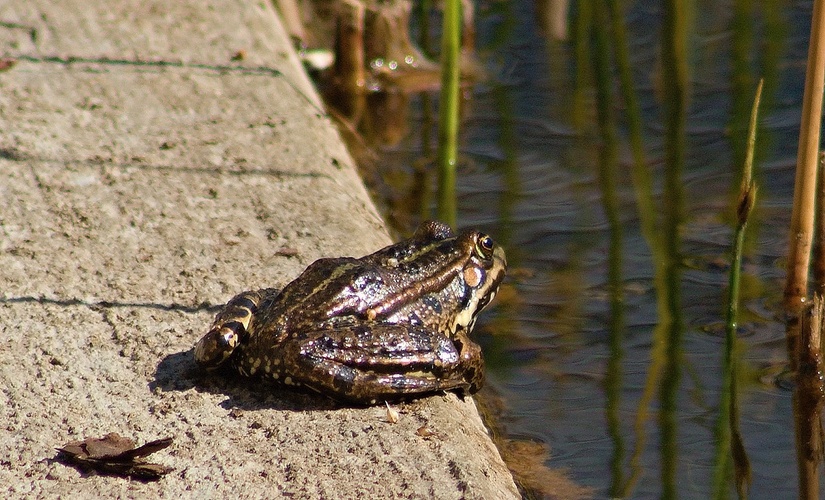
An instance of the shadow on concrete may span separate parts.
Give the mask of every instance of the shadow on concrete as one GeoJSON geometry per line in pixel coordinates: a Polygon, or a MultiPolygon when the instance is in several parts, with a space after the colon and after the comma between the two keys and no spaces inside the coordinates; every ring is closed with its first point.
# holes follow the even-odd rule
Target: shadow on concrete
{"type": "Polygon", "coordinates": [[[150,390],[171,391],[186,391],[192,389],[213,394],[221,394],[228,397],[219,405],[228,410],[250,410],[271,409],[295,411],[338,409],[347,406],[318,394],[289,388],[263,379],[243,377],[228,367],[209,372],[198,367],[194,360],[194,348],[189,350],[170,354],[161,360],[155,372],[155,378],[149,385],[150,390]]]}
{"type": "MultiPolygon", "coordinates": [[[[245,410],[273,409],[299,411],[310,410],[328,410],[346,407],[362,407],[362,405],[352,405],[340,403],[321,395],[310,392],[303,392],[297,388],[287,388],[273,382],[262,379],[242,377],[229,367],[212,372],[208,372],[196,365],[193,349],[170,354],[163,358],[157,366],[154,380],[148,384],[151,391],[159,390],[165,392],[195,390],[216,394],[223,394],[229,398],[220,404],[226,409],[245,410]]],[[[94,310],[100,310],[112,308],[140,308],[191,313],[206,312],[217,313],[225,304],[210,304],[205,302],[198,305],[168,304],[145,302],[84,301],[76,298],[62,299],[28,296],[0,299],[0,304],[36,303],[69,307],[81,306],[94,310]]]]}

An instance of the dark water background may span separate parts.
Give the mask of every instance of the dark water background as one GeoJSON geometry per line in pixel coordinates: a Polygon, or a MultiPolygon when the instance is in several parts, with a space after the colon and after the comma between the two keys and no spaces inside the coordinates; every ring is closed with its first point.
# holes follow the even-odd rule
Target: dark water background
{"type": "MultiPolygon", "coordinates": [[[[611,167],[603,154],[610,142],[598,123],[592,34],[586,48],[575,36],[581,6],[573,2],[566,41],[544,35],[533,0],[477,1],[478,57],[490,78],[473,86],[462,124],[458,189],[459,226],[481,227],[506,247],[511,271],[507,286],[476,332],[488,363],[488,386],[505,401],[500,423],[510,437],[546,442],[551,450],[550,467],[568,469],[572,480],[594,488],[599,499],[624,491],[629,498],[673,497],[706,499],[711,495],[721,388],[728,261],[733,238],[733,216],[749,113],[758,78],[765,77],[756,163],[759,198],[748,229],[738,346],[741,429],[752,472],[751,498],[794,498],[797,490],[790,387],[777,381],[787,362],[780,311],[800,109],[812,2],[677,2],[680,12],[688,12],[684,120],[674,128],[664,61],[662,43],[669,30],[662,1],[626,1],[622,10],[634,82],[642,113],[645,161],[653,180],[654,214],[660,232],[675,235],[675,262],[662,284],[654,280],[656,261],[641,231],[632,177],[625,102],[620,95],[614,60],[610,62],[609,109],[615,115],[617,158],[611,167]],[[669,298],[664,310],[657,302],[666,288],[669,298]],[[684,154],[673,153],[674,144],[684,144],[684,154]],[[577,46],[587,56],[576,60],[577,46]]],[[[409,136],[383,151],[380,162],[401,199],[420,200],[420,175],[436,147],[435,96],[413,97],[409,136]]],[[[396,216],[416,205],[407,201],[396,206],[396,216]]]]}

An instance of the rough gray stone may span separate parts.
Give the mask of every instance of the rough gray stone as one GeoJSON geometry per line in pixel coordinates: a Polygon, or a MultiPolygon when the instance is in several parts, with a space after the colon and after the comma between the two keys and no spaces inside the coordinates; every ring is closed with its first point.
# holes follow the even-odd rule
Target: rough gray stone
{"type": "Polygon", "coordinates": [[[399,405],[400,421],[388,423],[385,408],[340,408],[330,402],[261,383],[204,374],[194,366],[191,348],[210,322],[216,306],[243,289],[283,285],[319,256],[362,255],[388,243],[388,235],[268,2],[196,1],[14,0],[0,4],[0,53],[18,60],[16,67],[0,74],[0,416],[0,490],[10,497],[98,497],[499,498],[518,497],[511,477],[487,435],[473,402],[447,395],[399,405]],[[172,435],[175,444],[150,458],[176,470],[153,484],[82,473],[54,461],[57,445],[111,432],[144,442],[172,435]],[[416,432],[423,425],[437,434],[424,438],[416,432]],[[240,50],[246,54],[240,62],[231,59],[240,50]]]}

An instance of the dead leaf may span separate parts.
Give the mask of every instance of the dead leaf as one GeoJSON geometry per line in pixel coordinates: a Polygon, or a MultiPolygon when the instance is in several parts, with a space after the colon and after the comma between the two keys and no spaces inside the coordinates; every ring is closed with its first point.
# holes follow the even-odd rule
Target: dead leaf
{"type": "Polygon", "coordinates": [[[87,471],[93,470],[102,473],[121,476],[128,476],[143,480],[157,480],[174,469],[161,465],[146,462],[143,458],[171,445],[173,441],[171,437],[152,441],[136,448],[134,440],[120,436],[116,433],[110,433],[100,438],[87,438],[81,441],[70,442],[57,449],[60,453],[60,458],[87,471]]]}

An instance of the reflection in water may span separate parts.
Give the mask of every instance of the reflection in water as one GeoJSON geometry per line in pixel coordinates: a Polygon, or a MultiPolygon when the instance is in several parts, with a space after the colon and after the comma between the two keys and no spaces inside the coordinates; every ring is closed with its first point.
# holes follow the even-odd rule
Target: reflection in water
{"type": "Polygon", "coordinates": [[[611,52],[608,28],[610,24],[608,12],[604,3],[595,1],[591,6],[590,30],[592,34],[592,64],[596,89],[596,102],[599,132],[602,141],[599,157],[599,183],[602,194],[602,204],[609,228],[608,275],[607,284],[610,297],[609,348],[610,355],[605,376],[607,430],[614,443],[614,449],[610,464],[612,476],[609,495],[614,498],[626,496],[627,486],[624,476],[624,441],[618,412],[622,378],[623,343],[625,335],[624,300],[622,284],[622,265],[623,231],[621,224],[619,200],[615,189],[619,185],[618,164],[618,142],[612,96],[611,52]]]}
{"type": "MultiPolygon", "coordinates": [[[[513,272],[495,307],[479,327],[491,385],[507,404],[502,423],[511,435],[549,444],[551,466],[566,468],[576,482],[595,488],[595,496],[709,498],[713,493],[717,421],[723,383],[724,309],[733,209],[743,155],[742,145],[756,80],[766,76],[756,174],[760,179],[760,204],[753,214],[743,263],[742,302],[737,355],[742,437],[753,467],[752,498],[787,498],[797,495],[790,392],[772,382],[785,360],[784,328],[777,319],[793,176],[798,107],[811,4],[799,2],[662,2],[572,2],[569,41],[544,39],[534,21],[533,1],[478,3],[478,51],[492,78],[475,86],[463,123],[458,182],[459,225],[481,227],[506,245],[513,272]]],[[[432,161],[434,127],[423,99],[413,96],[412,131],[380,161],[400,193],[417,189],[417,200],[425,199],[433,181],[420,166],[432,161]]],[[[730,481],[723,497],[736,491],[730,481]]]]}
{"type": "Polygon", "coordinates": [[[668,0],[664,5],[664,17],[662,25],[662,59],[663,107],[665,127],[665,194],[663,235],[666,261],[661,264],[666,269],[667,287],[668,322],[659,317],[659,323],[665,325],[665,354],[663,382],[661,388],[661,401],[660,420],[662,440],[662,498],[677,498],[677,460],[678,452],[677,419],[679,399],[678,395],[683,359],[683,325],[681,299],[681,253],[680,228],[683,222],[683,184],[682,174],[685,162],[686,146],[685,127],[689,86],[689,68],[687,48],[687,38],[690,31],[688,12],[694,7],[689,0],[668,0]]]}

